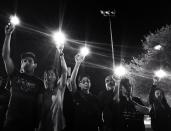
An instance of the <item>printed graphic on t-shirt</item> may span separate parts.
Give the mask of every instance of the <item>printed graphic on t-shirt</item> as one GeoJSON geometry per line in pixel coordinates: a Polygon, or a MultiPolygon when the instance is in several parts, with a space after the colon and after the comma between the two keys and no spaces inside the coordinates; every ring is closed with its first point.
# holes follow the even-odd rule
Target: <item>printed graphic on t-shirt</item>
{"type": "Polygon", "coordinates": [[[16,82],[20,88],[22,90],[26,92],[28,92],[35,88],[36,84],[28,81],[24,79],[19,77],[17,81],[16,82]]]}

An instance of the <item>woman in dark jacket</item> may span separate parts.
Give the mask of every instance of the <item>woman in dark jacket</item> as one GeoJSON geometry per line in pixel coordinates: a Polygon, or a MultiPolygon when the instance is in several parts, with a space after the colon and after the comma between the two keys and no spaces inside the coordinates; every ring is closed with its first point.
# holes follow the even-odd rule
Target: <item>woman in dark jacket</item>
{"type": "Polygon", "coordinates": [[[153,85],[150,92],[149,97],[149,101],[151,108],[150,114],[151,118],[151,125],[153,130],[156,131],[170,131],[171,129],[171,109],[168,104],[163,90],[158,87],[157,86],[158,81],[159,83],[159,79],[155,77],[154,77],[153,81],[153,85]]]}
{"type": "Polygon", "coordinates": [[[119,104],[120,118],[119,131],[145,131],[144,119],[144,115],[149,113],[149,109],[145,106],[140,98],[133,96],[132,90],[132,86],[128,78],[124,78],[120,80],[119,95],[119,104]]]}

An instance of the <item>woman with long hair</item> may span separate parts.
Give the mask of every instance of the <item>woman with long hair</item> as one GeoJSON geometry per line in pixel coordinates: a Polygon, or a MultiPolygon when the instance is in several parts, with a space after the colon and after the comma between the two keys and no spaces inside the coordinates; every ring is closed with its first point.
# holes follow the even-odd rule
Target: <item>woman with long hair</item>
{"type": "Polygon", "coordinates": [[[168,104],[163,90],[162,89],[158,87],[159,79],[156,77],[154,77],[153,80],[153,85],[150,92],[149,97],[149,101],[151,108],[150,114],[151,118],[151,125],[153,130],[156,131],[170,131],[171,129],[170,122],[171,124],[171,109],[168,104]]]}
{"type": "Polygon", "coordinates": [[[144,115],[149,113],[149,111],[147,107],[146,108],[140,98],[133,96],[133,91],[132,86],[129,79],[127,78],[123,78],[122,80],[121,78],[119,89],[119,104],[120,118],[119,130],[122,131],[137,131],[137,130],[141,131],[145,131],[144,119],[144,115]]]}

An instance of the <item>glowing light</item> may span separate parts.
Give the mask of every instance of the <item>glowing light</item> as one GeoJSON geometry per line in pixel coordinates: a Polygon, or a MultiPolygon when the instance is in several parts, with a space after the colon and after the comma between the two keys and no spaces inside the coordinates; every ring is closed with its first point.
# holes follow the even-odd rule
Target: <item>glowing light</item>
{"type": "Polygon", "coordinates": [[[114,69],[114,71],[115,75],[120,77],[124,76],[127,72],[126,68],[121,65],[117,67],[114,69]]]}
{"type": "Polygon", "coordinates": [[[162,46],[161,45],[157,45],[153,48],[156,50],[161,50],[162,46]]]}
{"type": "Polygon", "coordinates": [[[10,23],[15,26],[20,24],[20,22],[19,18],[15,15],[14,16],[10,16],[10,23]]]}
{"type": "Polygon", "coordinates": [[[167,74],[164,70],[160,69],[161,70],[158,70],[154,72],[155,76],[159,77],[157,78],[162,78],[167,76],[167,74]]]}
{"type": "Polygon", "coordinates": [[[82,47],[80,50],[80,54],[85,57],[86,56],[90,53],[89,49],[86,47],[82,47]]]}
{"type": "Polygon", "coordinates": [[[59,46],[63,45],[65,43],[66,39],[65,34],[63,32],[59,31],[58,32],[54,32],[53,35],[53,40],[54,40],[56,45],[59,46]]]}

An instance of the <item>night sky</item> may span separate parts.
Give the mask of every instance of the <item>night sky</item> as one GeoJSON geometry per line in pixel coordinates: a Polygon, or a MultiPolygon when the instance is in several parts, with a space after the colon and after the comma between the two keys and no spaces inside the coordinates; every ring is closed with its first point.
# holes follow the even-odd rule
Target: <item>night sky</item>
{"type": "MultiPolygon", "coordinates": [[[[11,42],[11,51],[12,57],[17,68],[20,68],[20,54],[26,51],[33,51],[38,58],[38,67],[35,73],[38,77],[41,77],[43,70],[53,63],[55,51],[55,48],[53,42],[50,37],[44,34],[51,34],[52,31],[57,30],[59,26],[62,26],[62,30],[67,34],[68,41],[64,50],[67,65],[73,68],[74,64],[74,57],[80,48],[86,42],[92,53],[86,58],[85,63],[81,65],[80,72],[85,73],[90,75],[92,82],[92,90],[96,93],[104,87],[104,77],[112,72],[107,69],[112,67],[112,63],[110,39],[109,24],[108,18],[104,17],[100,14],[100,10],[116,9],[116,16],[112,18],[112,24],[115,58],[116,63],[119,63],[121,58],[124,58],[129,61],[134,56],[138,56],[142,49],[141,40],[144,40],[144,36],[148,35],[149,33],[161,28],[162,26],[171,25],[171,9],[167,3],[160,3],[145,1],[131,2],[119,1],[121,2],[105,0],[104,2],[89,0],[83,1],[85,0],[76,1],[78,0],[62,0],[50,1],[30,0],[26,1],[22,0],[0,0],[0,48],[2,49],[4,38],[4,28],[8,21],[9,15],[16,13],[20,18],[22,22],[21,26],[16,27],[16,29],[13,34],[11,42]]],[[[0,73],[5,77],[4,65],[1,58],[0,60],[1,64],[0,73]]]]}

